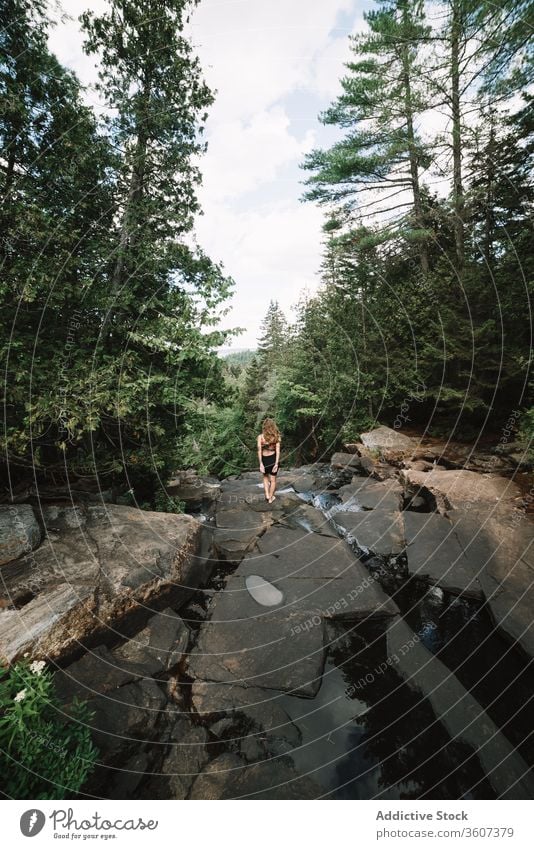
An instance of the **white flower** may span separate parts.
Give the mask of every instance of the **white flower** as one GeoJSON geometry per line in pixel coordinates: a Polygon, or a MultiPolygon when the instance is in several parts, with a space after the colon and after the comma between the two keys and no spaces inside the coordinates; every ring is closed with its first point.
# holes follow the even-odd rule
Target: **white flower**
{"type": "Polygon", "coordinates": [[[19,702],[23,700],[26,696],[27,690],[25,687],[24,689],[20,691],[15,695],[14,700],[15,702],[19,702]]]}
{"type": "Polygon", "coordinates": [[[31,663],[29,668],[31,672],[37,675],[41,675],[44,668],[46,664],[44,660],[36,661],[31,663]]]}

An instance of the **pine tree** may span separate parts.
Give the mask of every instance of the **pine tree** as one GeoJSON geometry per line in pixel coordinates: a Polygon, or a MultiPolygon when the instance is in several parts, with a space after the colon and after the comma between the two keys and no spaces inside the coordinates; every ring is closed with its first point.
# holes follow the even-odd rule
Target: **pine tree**
{"type": "Polygon", "coordinates": [[[277,364],[281,361],[286,343],[288,330],[286,318],[277,301],[271,300],[266,314],[261,326],[260,335],[258,342],[258,352],[260,362],[268,369],[276,368],[277,364]]]}
{"type": "Polygon", "coordinates": [[[364,13],[371,32],[351,37],[351,46],[355,59],[346,65],[350,73],[340,81],[344,92],[321,117],[323,123],[336,125],[347,130],[345,138],[326,151],[314,151],[306,157],[303,168],[316,172],[306,182],[311,188],[304,194],[305,199],[342,205],[347,209],[367,210],[372,203],[367,193],[371,190],[380,193],[381,203],[375,205],[377,213],[381,209],[383,220],[382,239],[396,238],[400,232],[406,232],[418,243],[422,272],[428,271],[428,236],[420,174],[430,161],[428,151],[416,132],[416,120],[419,114],[428,108],[427,92],[420,82],[422,62],[421,47],[430,37],[420,0],[381,0],[379,9],[364,13]]]}
{"type": "Polygon", "coordinates": [[[172,468],[187,432],[186,423],[203,403],[210,404],[225,398],[220,363],[213,349],[225,339],[225,332],[212,330],[230,286],[221,269],[193,244],[192,224],[199,207],[195,190],[200,176],[195,158],[204,148],[200,136],[205,110],[213,98],[201,78],[199,64],[183,32],[188,4],[175,0],[158,4],[136,0],[113,0],[109,12],[101,16],[83,15],[88,50],[101,56],[100,92],[110,108],[105,128],[82,100],[80,82],[48,52],[45,3],[10,0],[2,5],[2,55],[0,59],[0,92],[5,108],[0,111],[0,188],[5,200],[0,220],[3,254],[0,286],[2,350],[8,376],[6,434],[8,456],[17,469],[34,466],[62,475],[104,475],[103,487],[117,479],[128,486],[141,482],[149,489],[172,468]]]}
{"type": "Polygon", "coordinates": [[[0,296],[0,340],[6,379],[4,438],[9,475],[27,467],[65,466],[62,446],[92,432],[94,423],[88,403],[88,363],[98,337],[101,305],[107,294],[107,283],[102,271],[111,247],[109,237],[113,216],[111,174],[115,161],[111,147],[99,133],[93,113],[82,101],[80,85],[74,75],[63,68],[47,48],[48,25],[44,4],[10,0],[2,6],[0,88],[4,108],[0,109],[0,190],[4,196],[0,214],[2,245],[0,296]]]}

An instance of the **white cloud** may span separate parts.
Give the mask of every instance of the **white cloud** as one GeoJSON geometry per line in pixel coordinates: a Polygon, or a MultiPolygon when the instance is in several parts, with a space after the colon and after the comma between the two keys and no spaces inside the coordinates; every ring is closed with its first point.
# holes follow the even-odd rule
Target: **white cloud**
{"type": "MultiPolygon", "coordinates": [[[[97,79],[97,64],[94,56],[88,56],[83,53],[82,46],[83,39],[78,18],[81,13],[89,9],[98,14],[106,10],[109,5],[107,0],[70,0],[59,4],[56,0],[49,0],[49,9],[52,19],[57,21],[57,25],[50,30],[49,45],[61,63],[74,70],[83,84],[92,87],[97,79]]],[[[89,94],[88,102],[96,102],[96,95],[89,94]]]]}
{"type": "Polygon", "coordinates": [[[210,130],[208,155],[202,157],[200,164],[203,174],[202,202],[205,207],[226,198],[230,204],[241,195],[267,183],[273,183],[281,171],[289,165],[294,165],[301,161],[304,154],[313,147],[314,135],[312,130],[307,131],[303,140],[299,141],[289,130],[290,120],[284,108],[279,105],[252,115],[251,120],[218,121],[210,130]]]}
{"type": "Polygon", "coordinates": [[[232,311],[226,322],[227,326],[242,326],[247,332],[235,340],[238,347],[254,347],[258,329],[271,299],[277,300],[288,316],[304,288],[316,289],[318,267],[321,250],[320,240],[322,213],[312,204],[301,204],[296,200],[276,203],[269,202],[264,206],[257,209],[232,210],[224,203],[212,205],[209,217],[201,217],[198,223],[199,240],[211,256],[224,256],[225,271],[233,277],[237,285],[232,311]]]}
{"type": "MultiPolygon", "coordinates": [[[[259,0],[203,0],[191,15],[191,33],[209,86],[217,91],[205,131],[209,150],[199,163],[205,179],[199,195],[204,213],[198,220],[198,241],[215,261],[222,260],[227,271],[235,278],[237,291],[228,324],[245,326],[248,333],[235,341],[236,346],[253,346],[270,298],[277,299],[287,313],[304,287],[315,289],[320,261],[322,213],[312,205],[299,203],[303,174],[298,167],[307,149],[325,144],[326,132],[317,121],[317,113],[326,107],[339,91],[339,80],[349,55],[347,34],[363,26],[361,9],[369,0],[259,0]],[[340,14],[345,13],[350,26],[346,30],[337,26],[340,14]]],[[[77,19],[58,26],[49,40],[60,61],[74,69],[89,88],[87,99],[96,106],[99,98],[93,88],[97,74],[94,58],[84,56],[81,47],[82,39],[77,19]]],[[[63,4],[74,19],[89,6],[98,13],[110,6],[107,0],[69,0],[63,4]]]]}
{"type": "Polygon", "coordinates": [[[265,109],[299,88],[303,88],[313,82],[313,65],[328,45],[339,13],[354,10],[355,0],[270,0],[269,4],[261,0],[237,0],[209,2],[204,0],[194,14],[192,21],[193,36],[203,63],[208,83],[218,90],[217,100],[212,113],[213,120],[238,118],[245,118],[265,109]]]}

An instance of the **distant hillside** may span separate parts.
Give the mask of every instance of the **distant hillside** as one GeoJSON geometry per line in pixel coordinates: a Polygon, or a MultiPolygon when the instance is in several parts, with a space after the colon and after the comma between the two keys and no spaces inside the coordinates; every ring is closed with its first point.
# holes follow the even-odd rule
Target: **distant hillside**
{"type": "Polygon", "coordinates": [[[256,352],[250,349],[244,349],[242,350],[232,351],[222,354],[223,358],[228,365],[237,365],[245,368],[250,362],[256,352]]]}

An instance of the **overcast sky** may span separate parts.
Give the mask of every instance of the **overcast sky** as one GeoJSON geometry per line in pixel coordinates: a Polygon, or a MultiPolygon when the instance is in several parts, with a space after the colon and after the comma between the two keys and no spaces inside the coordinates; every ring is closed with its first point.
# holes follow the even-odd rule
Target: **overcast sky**
{"type": "MultiPolygon", "coordinates": [[[[233,342],[234,347],[255,347],[258,329],[270,299],[276,299],[291,319],[291,308],[303,290],[315,290],[321,255],[321,212],[315,205],[300,202],[305,174],[298,165],[311,147],[329,145],[337,136],[334,129],[321,126],[316,117],[339,92],[339,80],[349,56],[348,34],[363,28],[363,11],[373,5],[369,0],[252,0],[202,0],[192,16],[192,37],[203,65],[206,81],[217,93],[207,126],[208,151],[202,159],[203,185],[199,194],[204,212],[197,222],[198,241],[213,259],[221,261],[236,283],[231,312],[225,319],[226,326],[242,326],[247,330],[233,342]]],[[[96,12],[108,7],[106,0],[69,0],[61,5],[75,20],[60,24],[51,32],[51,47],[63,63],[75,70],[89,89],[86,97],[97,105],[97,98],[91,87],[96,77],[94,58],[83,55],[77,15],[89,6],[96,12]]]]}

